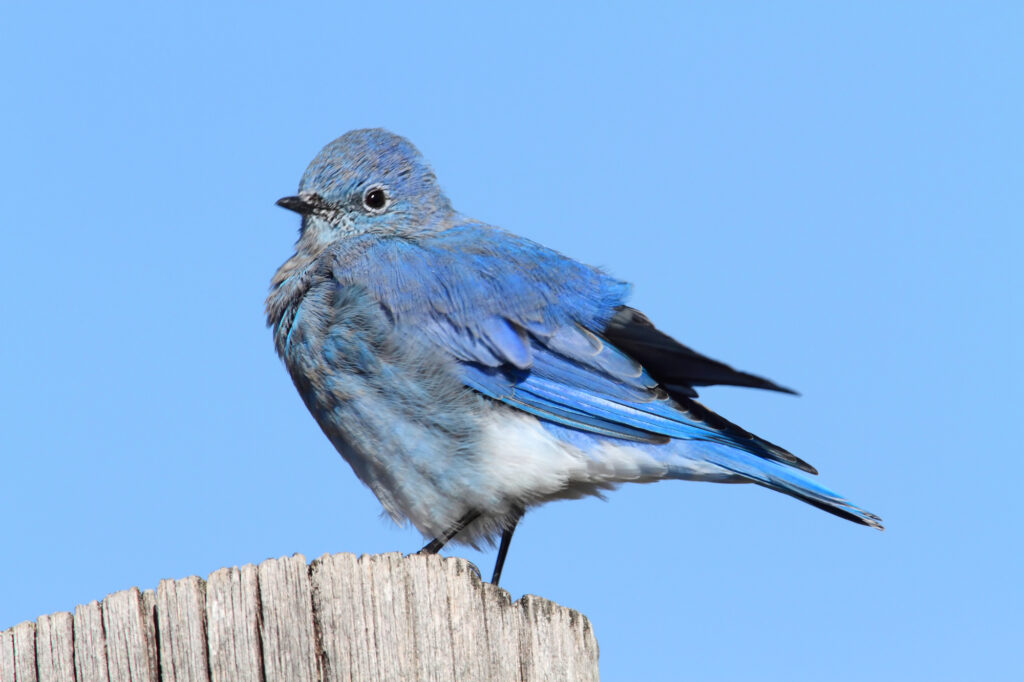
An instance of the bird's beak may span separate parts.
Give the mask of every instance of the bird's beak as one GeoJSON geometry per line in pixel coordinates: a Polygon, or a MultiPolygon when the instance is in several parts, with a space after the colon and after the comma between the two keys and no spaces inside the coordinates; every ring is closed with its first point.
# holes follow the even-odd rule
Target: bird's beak
{"type": "Polygon", "coordinates": [[[307,215],[313,211],[313,205],[305,199],[300,196],[288,196],[275,201],[276,205],[295,212],[301,215],[307,215]]]}

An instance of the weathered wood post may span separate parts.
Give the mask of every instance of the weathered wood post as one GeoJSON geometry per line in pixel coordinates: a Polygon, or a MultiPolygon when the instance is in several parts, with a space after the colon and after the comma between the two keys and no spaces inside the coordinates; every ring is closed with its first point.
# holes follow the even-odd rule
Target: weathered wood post
{"type": "Polygon", "coordinates": [[[513,604],[506,591],[481,581],[466,560],[428,556],[324,554],[309,565],[301,555],[215,571],[204,581],[197,577],[162,581],[155,591],[132,588],[74,608],[74,614],[57,612],[0,632],[0,682],[106,681],[175,682],[299,682],[309,680],[598,680],[597,645],[588,619],[576,612],[529,594],[513,604]]]}

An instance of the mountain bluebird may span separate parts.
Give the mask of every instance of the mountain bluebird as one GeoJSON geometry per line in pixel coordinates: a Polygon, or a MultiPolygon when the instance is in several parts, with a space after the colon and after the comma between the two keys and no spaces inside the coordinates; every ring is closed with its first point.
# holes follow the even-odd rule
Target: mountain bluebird
{"type": "Polygon", "coordinates": [[[670,479],[757,484],[791,496],[850,521],[881,529],[881,519],[809,479],[816,469],[794,455],[724,419],[696,401],[694,387],[719,384],[792,391],[699,354],[658,330],[643,313],[626,305],[628,284],[543,246],[458,213],[441,190],[430,167],[408,140],[380,129],[350,131],[322,149],[305,171],[296,194],[276,203],[303,216],[295,252],[274,275],[265,307],[275,346],[308,409],[330,441],[395,520],[407,519],[431,541],[422,551],[435,552],[449,540],[471,544],[502,536],[493,581],[497,583],[514,529],[525,510],[551,500],[597,495],[621,483],[670,479]]]}

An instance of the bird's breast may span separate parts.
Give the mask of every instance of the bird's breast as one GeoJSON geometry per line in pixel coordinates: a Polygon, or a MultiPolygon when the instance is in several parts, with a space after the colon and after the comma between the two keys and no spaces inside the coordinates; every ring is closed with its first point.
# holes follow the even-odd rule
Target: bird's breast
{"type": "Polygon", "coordinates": [[[480,472],[478,443],[484,400],[462,384],[451,357],[419,338],[412,329],[401,329],[363,287],[324,282],[315,284],[284,313],[276,331],[283,359],[299,392],[320,427],[364,483],[373,490],[389,513],[397,517],[406,516],[423,528],[425,519],[448,517],[451,505],[460,505],[464,491],[472,489],[480,472]]]}

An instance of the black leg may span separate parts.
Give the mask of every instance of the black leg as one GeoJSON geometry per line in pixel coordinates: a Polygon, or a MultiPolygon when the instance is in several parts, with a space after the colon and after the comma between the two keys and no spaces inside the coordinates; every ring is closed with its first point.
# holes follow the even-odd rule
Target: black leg
{"type": "Polygon", "coordinates": [[[495,566],[492,576],[491,583],[497,586],[499,583],[503,567],[514,531],[523,513],[519,512],[509,526],[503,530],[495,566]]]}
{"type": "Polygon", "coordinates": [[[467,526],[480,516],[480,513],[476,511],[470,511],[450,528],[440,537],[433,540],[421,549],[417,554],[437,554],[444,545],[467,526]]]}

